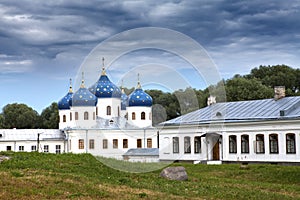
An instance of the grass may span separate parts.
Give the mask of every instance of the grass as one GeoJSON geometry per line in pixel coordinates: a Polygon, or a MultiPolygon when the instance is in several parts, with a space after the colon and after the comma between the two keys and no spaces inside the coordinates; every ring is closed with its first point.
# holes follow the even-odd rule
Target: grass
{"type": "MultiPolygon", "coordinates": [[[[236,164],[220,165],[211,165],[171,164],[175,166],[185,166],[190,180],[182,182],[166,180],[158,176],[161,170],[158,170],[145,173],[128,173],[110,168],[100,162],[94,157],[88,154],[63,154],[59,155],[36,153],[1,153],[12,157],[12,159],[0,163],[0,199],[300,199],[300,166],[260,165],[250,165],[248,169],[240,169],[240,166],[236,164]]],[[[135,167],[134,165],[118,161],[118,162],[108,159],[103,162],[111,162],[118,163],[127,167],[135,167]]],[[[148,166],[144,163],[142,167],[148,166]]],[[[154,164],[150,164],[151,169],[154,164]]],[[[139,165],[137,169],[141,169],[139,165]]]]}

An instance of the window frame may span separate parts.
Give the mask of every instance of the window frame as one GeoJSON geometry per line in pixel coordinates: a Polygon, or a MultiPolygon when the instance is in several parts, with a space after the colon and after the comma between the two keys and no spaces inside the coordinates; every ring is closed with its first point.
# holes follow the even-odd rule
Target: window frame
{"type": "Polygon", "coordinates": [[[255,147],[255,153],[258,154],[264,154],[265,152],[265,143],[264,134],[256,134],[255,147]],[[263,140],[258,140],[261,139],[263,140]],[[261,150],[262,147],[262,152],[261,150]]]}
{"type": "Polygon", "coordinates": [[[248,154],[250,152],[249,147],[249,135],[245,134],[244,134],[242,135],[241,136],[241,152],[242,154],[246,154],[246,153],[248,154]]]}
{"type": "Polygon", "coordinates": [[[172,142],[173,146],[172,144],[173,149],[173,153],[176,154],[180,153],[179,152],[179,137],[174,137],[172,138],[172,142]]]}
{"type": "Polygon", "coordinates": [[[201,153],[201,136],[195,136],[194,139],[194,153],[197,154],[201,153]]]}
{"type": "Polygon", "coordinates": [[[296,134],[292,133],[287,133],[286,136],[286,154],[296,154],[296,134]],[[289,142],[291,146],[292,145],[293,146],[289,147],[289,142]],[[294,138],[287,138],[289,137],[293,136],[292,137],[294,138]]]}
{"type": "Polygon", "coordinates": [[[78,139],[78,149],[84,149],[84,139],[78,139]]]}
{"type": "Polygon", "coordinates": [[[270,154],[277,154],[279,153],[278,138],[278,134],[277,134],[273,133],[275,134],[270,134],[269,137],[269,150],[270,154]]]}
{"type": "Polygon", "coordinates": [[[184,139],[184,153],[187,154],[191,154],[191,137],[189,136],[185,136],[184,139]]]}

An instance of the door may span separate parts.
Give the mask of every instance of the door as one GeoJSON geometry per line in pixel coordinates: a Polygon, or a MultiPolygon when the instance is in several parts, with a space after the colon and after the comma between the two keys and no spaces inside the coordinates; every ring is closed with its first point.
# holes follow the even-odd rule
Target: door
{"type": "Polygon", "coordinates": [[[220,157],[219,152],[220,154],[219,147],[219,142],[217,141],[214,146],[213,149],[213,160],[220,160],[220,157]]]}

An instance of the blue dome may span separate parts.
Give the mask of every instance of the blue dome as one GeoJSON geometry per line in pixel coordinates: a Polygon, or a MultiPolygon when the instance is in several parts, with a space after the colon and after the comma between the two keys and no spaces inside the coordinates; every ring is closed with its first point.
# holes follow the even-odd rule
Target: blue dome
{"type": "Polygon", "coordinates": [[[68,92],[58,103],[58,108],[59,110],[63,110],[70,109],[70,101],[72,101],[73,92],[68,92]]]}
{"type": "Polygon", "coordinates": [[[151,107],[152,105],[152,97],[145,92],[140,88],[138,88],[133,91],[129,97],[129,106],[144,106],[151,107]]]}
{"type": "Polygon", "coordinates": [[[96,106],[97,102],[97,97],[88,90],[87,88],[81,87],[78,91],[74,93],[70,106],[96,106]]]}
{"type": "Polygon", "coordinates": [[[111,82],[107,76],[108,75],[101,75],[98,81],[94,85],[89,88],[91,92],[95,94],[98,98],[121,98],[121,93],[120,88],[116,86],[116,85],[111,82]]]}
{"type": "Polygon", "coordinates": [[[128,97],[122,90],[121,101],[121,110],[126,110],[126,108],[128,105],[128,97]]]}

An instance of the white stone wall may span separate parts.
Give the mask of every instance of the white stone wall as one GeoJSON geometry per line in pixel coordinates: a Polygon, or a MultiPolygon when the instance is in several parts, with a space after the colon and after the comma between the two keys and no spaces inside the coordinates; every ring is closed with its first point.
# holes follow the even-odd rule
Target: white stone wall
{"type": "Polygon", "coordinates": [[[96,107],[92,106],[78,106],[74,107],[71,107],[71,111],[73,115],[72,129],[73,128],[89,128],[96,127],[97,124],[96,119],[96,107]],[[88,119],[84,119],[84,113],[87,112],[88,114],[88,119]],[[76,119],[76,111],[78,114],[78,119],[76,119]]]}
{"type": "Polygon", "coordinates": [[[151,114],[152,109],[151,107],[133,106],[129,106],[131,107],[127,107],[128,119],[128,123],[129,123],[137,127],[142,128],[147,127],[151,127],[152,125],[152,112],[151,114]],[[145,119],[141,119],[141,116],[142,112],[145,112],[145,119]],[[135,113],[135,119],[132,118],[132,113],[135,113]]]}
{"type": "Polygon", "coordinates": [[[98,107],[98,116],[105,119],[110,119],[114,117],[117,117],[121,115],[121,99],[117,98],[98,98],[97,109],[98,107]],[[110,106],[111,108],[111,115],[107,115],[107,106],[110,106]]]}
{"type": "Polygon", "coordinates": [[[133,148],[137,148],[138,139],[141,143],[141,148],[147,148],[147,139],[151,139],[152,143],[151,148],[157,148],[157,132],[155,129],[137,130],[139,129],[129,130],[114,130],[102,129],[104,130],[97,129],[91,130],[85,129],[87,130],[67,130],[66,132],[68,140],[68,152],[77,153],[90,153],[93,155],[98,156],[109,157],[119,159],[123,159],[122,155],[130,149],[133,148]],[[128,144],[127,148],[123,148],[123,140],[127,138],[128,144]],[[79,140],[84,140],[84,145],[82,149],[79,149],[79,140]],[[118,140],[118,145],[115,149],[113,145],[113,140],[118,140]],[[90,140],[94,140],[94,148],[90,148],[90,140]],[[107,140],[107,148],[103,148],[103,140],[107,140]]]}

